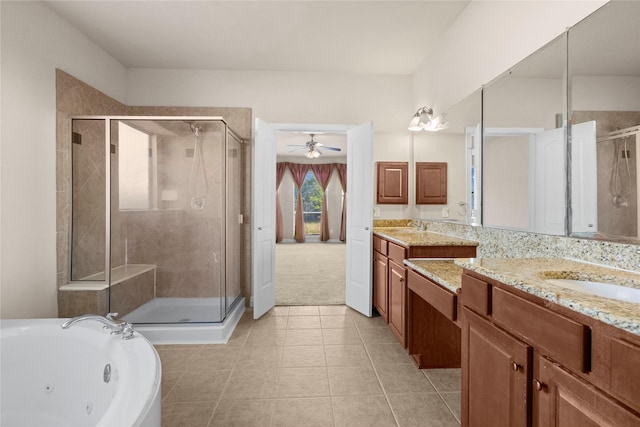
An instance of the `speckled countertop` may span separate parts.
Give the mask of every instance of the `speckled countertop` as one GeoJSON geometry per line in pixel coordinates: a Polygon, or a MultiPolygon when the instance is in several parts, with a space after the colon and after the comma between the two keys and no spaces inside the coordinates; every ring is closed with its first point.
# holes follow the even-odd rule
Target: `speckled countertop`
{"type": "Polygon", "coordinates": [[[562,258],[474,258],[472,259],[455,259],[455,264],[531,294],[550,301],[634,334],[640,335],[640,304],[621,301],[563,288],[545,281],[548,279],[570,279],[602,282],[640,289],[640,274],[562,258]]]}
{"type": "MultiPolygon", "coordinates": [[[[461,287],[462,268],[455,263],[453,259],[449,260],[433,259],[406,259],[404,264],[424,276],[439,284],[452,292],[457,293],[461,287]]],[[[460,259],[468,261],[470,259],[460,259]]]]}
{"type": "Polygon", "coordinates": [[[411,227],[381,227],[375,226],[373,233],[379,236],[406,247],[417,246],[478,246],[478,242],[463,239],[443,234],[426,231],[419,231],[411,227]]]}

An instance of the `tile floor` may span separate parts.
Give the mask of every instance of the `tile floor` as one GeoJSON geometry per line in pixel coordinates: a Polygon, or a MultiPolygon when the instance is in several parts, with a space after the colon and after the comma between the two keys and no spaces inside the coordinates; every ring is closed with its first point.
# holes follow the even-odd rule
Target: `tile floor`
{"type": "Polygon", "coordinates": [[[198,345],[156,346],[163,364],[162,395],[162,427],[267,426],[367,426],[458,426],[460,417],[460,369],[418,370],[380,317],[368,318],[344,306],[278,306],[254,322],[250,309],[245,313],[227,345],[198,345]]]}

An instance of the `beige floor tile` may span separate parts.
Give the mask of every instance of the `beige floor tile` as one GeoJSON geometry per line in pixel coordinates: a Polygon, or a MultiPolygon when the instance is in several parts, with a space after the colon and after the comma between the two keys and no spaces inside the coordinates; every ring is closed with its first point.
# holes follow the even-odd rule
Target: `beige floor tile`
{"type": "Polygon", "coordinates": [[[166,402],[210,402],[218,400],[229,378],[231,371],[227,370],[219,371],[201,371],[197,372],[193,371],[185,372],[176,383],[172,390],[169,392],[164,400],[166,402]]]}
{"type": "Polygon", "coordinates": [[[329,397],[329,386],[326,367],[307,367],[305,368],[280,368],[280,372],[277,390],[277,398],[296,397],[329,397]]]}
{"type": "Polygon", "coordinates": [[[246,340],[250,332],[251,328],[249,324],[248,326],[236,327],[231,336],[225,346],[234,346],[243,347],[246,342],[246,340]]]}
{"type": "Polygon", "coordinates": [[[283,347],[246,347],[241,350],[235,366],[236,369],[254,369],[275,368],[280,367],[282,359],[282,353],[283,347]]]}
{"type": "Polygon", "coordinates": [[[323,345],[323,335],[321,329],[288,329],[285,334],[285,346],[289,346],[291,345],[295,346],[314,345],[323,345]]]}
{"type": "Polygon", "coordinates": [[[461,369],[457,369],[428,369],[422,370],[438,392],[461,392],[461,369]]]}
{"type": "Polygon", "coordinates": [[[351,310],[351,316],[355,324],[359,327],[381,327],[385,326],[388,327],[387,323],[379,316],[373,317],[369,317],[365,316],[358,312],[351,310]]]}
{"type": "Polygon", "coordinates": [[[229,370],[233,368],[242,348],[235,346],[212,345],[203,347],[190,361],[186,369],[189,371],[212,370],[229,370]]]}
{"type": "Polygon", "coordinates": [[[269,426],[275,410],[275,400],[269,399],[261,399],[257,400],[247,399],[241,400],[221,400],[208,427],[260,427],[269,426]]]}
{"type": "Polygon", "coordinates": [[[367,327],[357,326],[359,332],[362,338],[362,341],[367,344],[392,344],[397,343],[399,346],[399,342],[388,326],[385,325],[377,327],[373,326],[367,327]]]}
{"type": "Polygon", "coordinates": [[[282,367],[317,367],[326,366],[325,354],[323,346],[285,346],[283,351],[282,362],[282,367]]]}
{"type": "Polygon", "coordinates": [[[273,314],[276,316],[288,316],[289,314],[290,307],[288,306],[276,306],[272,308],[273,314]]]}
{"type": "Polygon", "coordinates": [[[372,367],[367,353],[364,346],[362,344],[358,345],[324,345],[327,366],[363,366],[372,367]]]}
{"type": "Polygon", "coordinates": [[[162,399],[164,400],[169,393],[173,388],[180,378],[184,373],[183,371],[162,371],[161,386],[162,399]]]}
{"type": "Polygon", "coordinates": [[[335,427],[396,427],[397,425],[392,413],[384,396],[347,396],[343,397],[332,397],[332,404],[334,413],[335,427]]]}
{"type": "Polygon", "coordinates": [[[291,316],[291,314],[288,318],[287,329],[321,329],[320,317],[319,315],[313,316],[314,315],[300,316],[291,316]]]}
{"type": "Polygon", "coordinates": [[[259,319],[255,320],[251,328],[251,331],[258,330],[273,330],[286,329],[289,317],[290,316],[277,316],[273,315],[269,316],[265,315],[259,319]]]}
{"type": "Polygon", "coordinates": [[[316,316],[320,314],[318,306],[290,306],[289,312],[289,316],[303,316],[314,315],[316,316]]]}
{"type": "Polygon", "coordinates": [[[345,328],[354,328],[355,326],[351,316],[345,315],[340,316],[332,315],[321,315],[321,324],[322,328],[326,329],[345,328]]]}
{"type": "Polygon", "coordinates": [[[441,393],[441,395],[447,405],[457,419],[458,423],[462,422],[461,421],[461,392],[448,392],[444,393],[441,393]]]}
{"type": "Polygon", "coordinates": [[[233,399],[264,399],[275,398],[279,372],[277,368],[267,368],[263,369],[243,369],[245,370],[236,369],[231,376],[229,381],[222,394],[222,399],[228,400],[233,399]]]}
{"type": "Polygon", "coordinates": [[[183,347],[179,347],[175,349],[166,348],[167,346],[163,346],[161,348],[156,347],[161,360],[162,368],[163,373],[173,371],[185,371],[190,366],[190,362],[200,350],[203,346],[183,347]]]}
{"type": "Polygon", "coordinates": [[[460,424],[437,393],[401,393],[399,394],[388,394],[389,401],[392,409],[396,416],[401,427],[456,427],[460,424]]]}
{"type": "Polygon", "coordinates": [[[362,344],[362,340],[357,330],[353,328],[345,328],[343,329],[323,329],[322,332],[324,345],[349,345],[362,344]]]}
{"type": "Polygon", "coordinates": [[[207,427],[213,413],[216,403],[214,402],[184,402],[180,403],[162,403],[162,416],[161,427],[207,427]]]}
{"type": "Polygon", "coordinates": [[[319,309],[320,315],[350,315],[348,307],[345,305],[330,305],[328,306],[319,306],[319,309]]]}
{"type": "Polygon", "coordinates": [[[374,395],[382,395],[383,393],[375,373],[373,369],[369,367],[362,367],[353,366],[349,367],[328,367],[328,373],[331,396],[354,396],[359,395],[363,396],[374,395]]]}
{"type": "Polygon", "coordinates": [[[272,330],[252,329],[249,334],[245,343],[245,347],[266,347],[273,346],[280,347],[284,345],[285,335],[285,330],[272,330]]]}
{"type": "Polygon", "coordinates": [[[410,365],[414,367],[413,361],[406,351],[401,347],[399,343],[384,344],[380,343],[376,344],[365,343],[366,348],[371,358],[372,362],[376,367],[379,365],[402,364],[410,365]]]}
{"type": "Polygon", "coordinates": [[[375,367],[381,383],[386,393],[407,393],[436,392],[431,384],[421,372],[414,365],[384,365],[375,367]]]}
{"type": "Polygon", "coordinates": [[[328,397],[320,397],[318,398],[298,398],[276,399],[276,408],[272,424],[273,427],[334,427],[331,399],[328,397]]]}

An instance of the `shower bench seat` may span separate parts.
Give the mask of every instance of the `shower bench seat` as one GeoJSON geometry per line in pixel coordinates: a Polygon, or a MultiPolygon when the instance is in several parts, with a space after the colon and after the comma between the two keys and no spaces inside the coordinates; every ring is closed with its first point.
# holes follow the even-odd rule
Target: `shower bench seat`
{"type": "Polygon", "coordinates": [[[90,313],[105,315],[109,312],[118,312],[120,317],[155,297],[156,271],[157,266],[152,264],[127,264],[111,268],[111,286],[105,282],[104,271],[85,277],[80,281],[60,286],[58,290],[58,317],[72,317],[83,314],[90,313]]]}

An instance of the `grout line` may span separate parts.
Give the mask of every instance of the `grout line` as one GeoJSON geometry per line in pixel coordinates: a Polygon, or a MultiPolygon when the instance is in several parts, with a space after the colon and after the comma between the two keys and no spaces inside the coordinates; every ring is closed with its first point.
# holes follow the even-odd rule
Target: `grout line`
{"type": "Polygon", "coordinates": [[[383,394],[397,426],[399,427],[400,425],[397,415],[393,408],[391,404],[388,396],[386,390],[382,384],[376,365],[374,364],[369,351],[363,340],[360,330],[359,326],[354,319],[354,324],[362,342],[362,344],[368,357],[377,379],[381,390],[383,394]]]}
{"type": "Polygon", "coordinates": [[[428,370],[423,370],[423,373],[436,392],[436,393],[447,408],[452,415],[458,422],[458,423],[462,423],[461,422],[456,415],[454,411],[441,393],[441,392],[436,386],[426,372],[428,370]]]}

